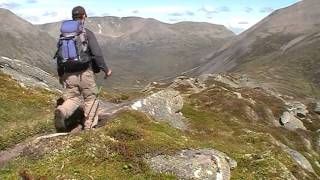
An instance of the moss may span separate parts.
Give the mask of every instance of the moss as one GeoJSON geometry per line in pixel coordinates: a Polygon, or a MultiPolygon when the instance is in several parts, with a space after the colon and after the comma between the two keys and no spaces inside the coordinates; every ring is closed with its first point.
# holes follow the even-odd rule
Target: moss
{"type": "Polygon", "coordinates": [[[0,133],[0,150],[4,149],[14,144],[18,143],[31,136],[37,134],[47,132],[53,130],[52,116],[52,112],[53,106],[52,100],[55,96],[55,94],[44,90],[36,89],[30,90],[22,87],[8,76],[0,73],[0,124],[1,128],[0,133]]]}
{"type": "Polygon", "coordinates": [[[67,178],[87,178],[94,177],[99,179],[174,179],[175,176],[156,173],[150,170],[143,160],[145,154],[172,153],[180,149],[186,148],[185,141],[181,136],[181,132],[175,129],[170,128],[167,124],[161,124],[155,123],[146,116],[136,112],[126,112],[113,120],[109,125],[96,131],[88,131],[77,135],[73,135],[48,142],[42,148],[47,150],[43,156],[25,156],[14,161],[1,170],[0,178],[17,178],[16,172],[23,170],[27,170],[33,175],[37,177],[44,176],[50,179],[58,177],[67,178]]]}

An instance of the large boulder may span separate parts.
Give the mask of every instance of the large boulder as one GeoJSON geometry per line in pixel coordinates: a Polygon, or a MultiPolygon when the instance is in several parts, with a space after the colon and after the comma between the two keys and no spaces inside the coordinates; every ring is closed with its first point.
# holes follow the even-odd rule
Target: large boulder
{"type": "Polygon", "coordinates": [[[281,117],[280,116],[280,121],[281,125],[282,125],[287,129],[293,131],[298,130],[296,129],[301,129],[306,130],[306,129],[302,121],[295,116],[291,113],[287,111],[286,112],[285,111],[281,117]]]}
{"type": "Polygon", "coordinates": [[[167,90],[160,91],[151,95],[150,96],[143,99],[137,101],[132,104],[130,108],[134,110],[140,111],[149,115],[152,117],[157,121],[162,122],[167,122],[172,126],[179,129],[183,130],[187,130],[187,126],[184,121],[184,118],[181,112],[180,112],[183,106],[183,99],[179,92],[174,90],[166,89],[167,90]]]}
{"type": "Polygon", "coordinates": [[[153,157],[147,157],[146,159],[147,163],[151,168],[157,172],[162,173],[169,173],[174,174],[180,179],[198,179],[209,180],[213,179],[220,180],[226,180],[230,179],[231,175],[230,169],[237,167],[237,162],[230,158],[225,154],[216,150],[210,149],[202,149],[200,150],[183,150],[179,152],[172,156],[168,155],[160,155],[153,157]]]}

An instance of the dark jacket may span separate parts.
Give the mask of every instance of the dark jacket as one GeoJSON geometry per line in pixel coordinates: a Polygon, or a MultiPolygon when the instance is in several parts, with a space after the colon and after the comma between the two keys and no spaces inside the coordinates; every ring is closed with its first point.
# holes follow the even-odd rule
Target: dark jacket
{"type": "Polygon", "coordinates": [[[78,68],[77,70],[70,70],[66,69],[61,60],[58,58],[57,62],[58,68],[57,67],[58,74],[60,77],[66,72],[73,72],[82,71],[87,69],[91,67],[95,72],[98,72],[100,70],[108,70],[108,67],[105,62],[104,59],[101,49],[95,36],[93,32],[90,30],[86,28],[86,33],[88,40],[89,55],[91,56],[91,60],[89,63],[85,64],[83,64],[83,66],[78,68]]]}

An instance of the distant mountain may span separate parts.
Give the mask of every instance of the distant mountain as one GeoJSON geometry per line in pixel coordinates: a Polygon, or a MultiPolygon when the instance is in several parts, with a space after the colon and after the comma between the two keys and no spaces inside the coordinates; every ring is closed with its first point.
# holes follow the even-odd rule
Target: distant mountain
{"type": "MultiPolygon", "coordinates": [[[[135,17],[129,17],[121,18],[107,16],[109,17],[95,17],[86,19],[86,27],[94,32],[97,36],[98,40],[102,47],[103,52],[108,64],[114,69],[114,75],[109,82],[113,85],[122,89],[137,87],[141,87],[151,81],[157,81],[164,78],[178,75],[185,71],[189,70],[198,66],[202,63],[199,59],[212,50],[218,49],[222,46],[234,36],[232,32],[223,26],[205,23],[185,22],[174,24],[168,24],[160,22],[154,19],[147,19],[135,17]]],[[[45,24],[39,26],[42,30],[47,32],[56,38],[59,33],[60,22],[56,23],[45,24]]]]}
{"type": "Polygon", "coordinates": [[[55,40],[51,36],[46,33],[42,31],[37,27],[31,24],[17,16],[8,10],[0,8],[0,20],[1,24],[0,29],[0,56],[13,58],[21,60],[50,72],[53,72],[54,62],[52,58],[54,54],[55,44],[54,45],[55,40]]]}
{"type": "Polygon", "coordinates": [[[301,95],[320,96],[320,86],[319,82],[320,72],[320,17],[320,2],[317,0],[304,0],[289,7],[278,10],[274,12],[253,27],[241,34],[231,42],[218,51],[214,50],[207,58],[208,62],[203,64],[196,74],[210,73],[215,72],[238,72],[248,74],[264,81],[268,84],[279,89],[281,91],[291,94],[300,93],[301,95]]]}

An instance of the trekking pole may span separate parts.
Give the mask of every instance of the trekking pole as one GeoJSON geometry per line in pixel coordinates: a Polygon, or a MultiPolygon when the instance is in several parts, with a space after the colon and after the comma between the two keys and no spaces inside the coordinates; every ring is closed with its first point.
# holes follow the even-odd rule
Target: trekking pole
{"type": "MultiPolygon", "coordinates": [[[[93,107],[95,104],[95,103],[97,100],[102,90],[102,86],[97,85],[98,87],[98,92],[92,105],[89,111],[88,115],[90,115],[91,112],[93,107]]],[[[91,129],[94,123],[95,125],[95,120],[92,120],[90,127],[91,129]]],[[[95,114],[95,116],[97,112],[99,107],[99,103],[98,103],[95,114]]],[[[105,75],[104,79],[107,79],[108,77],[109,76],[105,75]]],[[[94,115],[93,117],[95,117],[94,115]]]]}
{"type": "MultiPolygon", "coordinates": [[[[90,111],[89,109],[88,116],[89,116],[93,108],[93,107],[98,99],[99,96],[102,90],[102,86],[98,86],[98,91],[96,96],[94,100],[92,105],[91,106],[90,111]]],[[[92,121],[90,127],[91,129],[92,127],[95,122],[95,120],[93,119],[90,120],[92,121]]],[[[94,114],[93,118],[94,118],[97,112],[99,107],[99,103],[98,103],[95,114],[94,114]]]]}

